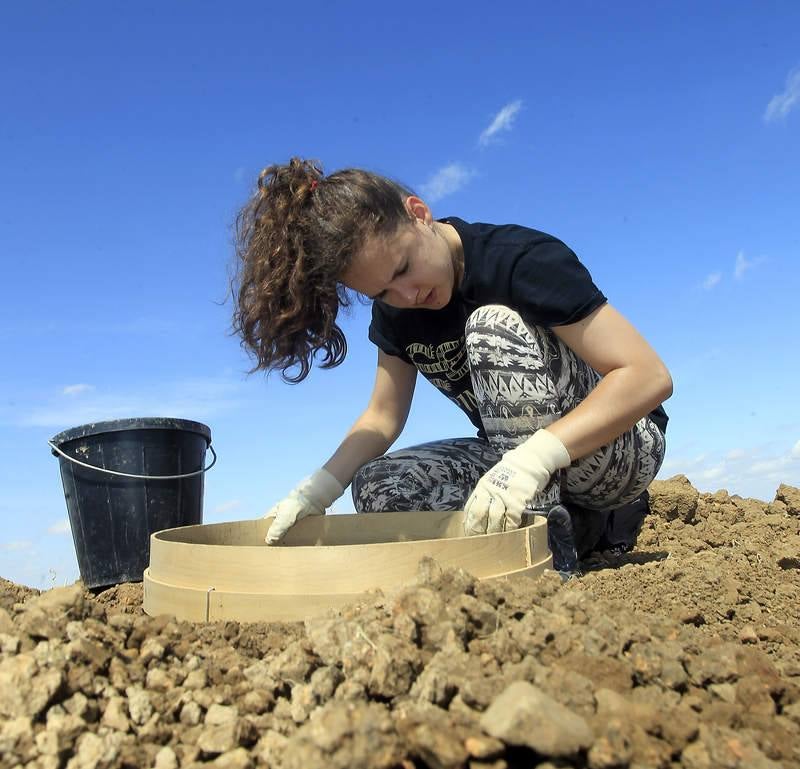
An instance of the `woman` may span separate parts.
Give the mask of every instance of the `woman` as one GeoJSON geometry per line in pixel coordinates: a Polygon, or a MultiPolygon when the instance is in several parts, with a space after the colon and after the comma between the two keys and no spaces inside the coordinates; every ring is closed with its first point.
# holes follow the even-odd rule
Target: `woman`
{"type": "Polygon", "coordinates": [[[299,518],[325,512],[350,483],[356,511],[431,509],[465,511],[465,534],[496,532],[520,526],[525,512],[549,515],[553,531],[558,521],[570,528],[563,503],[602,513],[641,497],[664,459],[666,415],[658,405],[672,394],[672,381],[663,362],[633,326],[608,303],[574,253],[557,238],[517,225],[470,224],[458,218],[435,219],[424,201],[396,182],[360,169],[345,169],[325,177],[317,163],[294,158],[286,165],[272,165],[260,173],[257,191],[238,215],[235,329],[257,361],[255,369],[280,369],[287,382],[299,382],[307,376],[315,352],[323,353],[323,369],[339,365],[346,355],[346,341],[336,322],[339,307],[349,305],[353,291],[373,299],[369,336],[378,348],[376,380],[369,403],[329,460],[269,511],[275,518],[266,540],[274,545],[299,518]],[[478,430],[477,437],[442,440],[386,454],[406,423],[418,371],[463,411],[478,430]]]}

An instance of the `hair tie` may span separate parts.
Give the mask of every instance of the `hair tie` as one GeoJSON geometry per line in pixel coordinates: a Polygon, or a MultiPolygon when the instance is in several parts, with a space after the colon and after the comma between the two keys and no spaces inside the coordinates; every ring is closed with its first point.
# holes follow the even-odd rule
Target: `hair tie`
{"type": "Polygon", "coordinates": [[[318,184],[318,179],[317,181],[316,179],[311,181],[310,187],[310,191],[312,192],[317,188],[318,184]]]}

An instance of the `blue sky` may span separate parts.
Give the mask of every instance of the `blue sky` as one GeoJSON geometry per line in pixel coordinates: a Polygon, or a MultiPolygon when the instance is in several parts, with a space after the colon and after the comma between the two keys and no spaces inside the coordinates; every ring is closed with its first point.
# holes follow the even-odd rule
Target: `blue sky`
{"type": "MultiPolygon", "coordinates": [[[[800,485],[800,365],[797,354],[800,229],[800,4],[788,2],[696,2],[452,3],[384,8],[374,3],[35,3],[5,4],[0,32],[0,246],[7,297],[0,306],[0,428],[2,432],[0,576],[39,587],[74,579],[78,575],[57,465],[45,442],[58,431],[98,419],[159,415],[192,418],[210,425],[220,462],[206,477],[205,521],[256,517],[327,459],[365,404],[371,390],[376,352],[367,339],[368,307],[359,307],[343,322],[351,350],[345,364],[292,388],[275,376],[244,376],[249,362],[229,333],[230,305],[224,303],[231,256],[231,223],[263,166],[297,155],[320,159],[327,171],[358,165],[398,178],[427,198],[438,216],[528,225],[557,235],[577,252],[612,303],[635,323],[667,362],[675,381],[664,476],[684,472],[698,488],[772,499],[779,481],[800,485]]],[[[420,380],[409,423],[397,446],[474,433],[458,410],[420,380]]]]}

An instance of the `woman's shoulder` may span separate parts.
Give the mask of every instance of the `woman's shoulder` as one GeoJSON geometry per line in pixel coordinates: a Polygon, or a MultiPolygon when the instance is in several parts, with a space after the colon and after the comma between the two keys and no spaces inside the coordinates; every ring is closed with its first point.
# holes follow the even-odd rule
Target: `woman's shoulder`
{"type": "Polygon", "coordinates": [[[478,221],[467,221],[458,217],[448,217],[438,220],[452,225],[459,233],[463,240],[464,235],[471,240],[477,240],[500,246],[528,246],[542,242],[562,242],[559,238],[548,232],[529,226],[516,223],[493,223],[478,221]]]}
{"type": "Polygon", "coordinates": [[[514,281],[521,275],[536,275],[541,281],[541,273],[545,271],[554,274],[570,268],[577,259],[571,249],[559,239],[547,232],[518,224],[495,224],[483,222],[468,222],[453,217],[449,221],[457,230],[462,240],[464,251],[465,274],[463,286],[465,296],[481,302],[485,297],[498,294],[498,299],[505,299],[514,281]]]}

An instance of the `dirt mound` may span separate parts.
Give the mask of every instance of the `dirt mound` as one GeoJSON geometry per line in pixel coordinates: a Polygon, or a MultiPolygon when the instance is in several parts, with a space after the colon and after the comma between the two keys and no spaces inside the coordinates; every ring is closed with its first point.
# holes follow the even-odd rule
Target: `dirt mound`
{"type": "Polygon", "coordinates": [[[214,766],[236,768],[372,767],[502,769],[506,767],[689,767],[800,767],[800,609],[800,491],[783,485],[771,504],[718,493],[701,495],[680,477],[652,485],[653,509],[634,552],[626,555],[598,554],[585,564],[586,575],[563,583],[552,573],[539,580],[487,585],[458,570],[442,570],[431,560],[420,562],[419,583],[302,624],[192,624],[141,613],[141,585],[122,585],[94,596],[77,585],[41,593],[3,581],[0,585],[0,765],[49,768],[214,766]]]}

